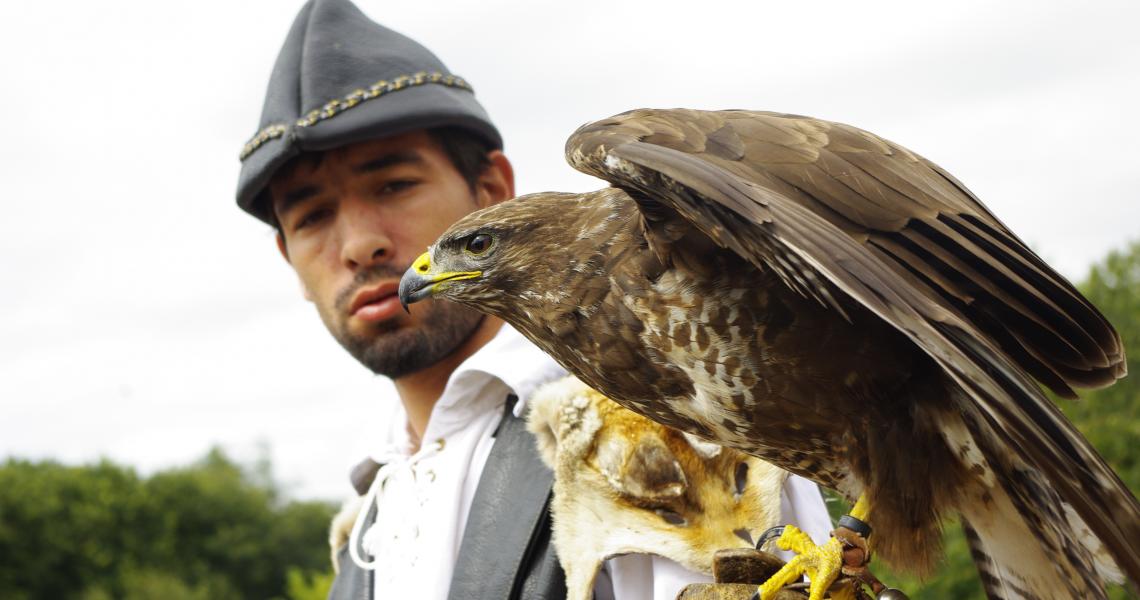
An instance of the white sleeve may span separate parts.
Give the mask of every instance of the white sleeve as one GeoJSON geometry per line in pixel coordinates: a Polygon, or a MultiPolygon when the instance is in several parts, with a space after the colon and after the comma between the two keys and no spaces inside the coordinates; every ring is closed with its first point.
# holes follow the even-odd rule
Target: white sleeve
{"type": "Polygon", "coordinates": [[[678,563],[660,556],[643,554],[632,554],[612,558],[605,562],[595,587],[595,599],[600,600],[674,600],[682,589],[689,584],[712,582],[712,577],[690,571],[678,563]]]}
{"type": "MultiPolygon", "coordinates": [[[[818,485],[797,475],[790,475],[785,483],[781,497],[781,524],[793,524],[806,533],[818,544],[826,543],[830,537],[830,533],[833,528],[829,514],[818,485]]],[[[791,553],[780,553],[787,560],[791,558],[791,553]]]]}

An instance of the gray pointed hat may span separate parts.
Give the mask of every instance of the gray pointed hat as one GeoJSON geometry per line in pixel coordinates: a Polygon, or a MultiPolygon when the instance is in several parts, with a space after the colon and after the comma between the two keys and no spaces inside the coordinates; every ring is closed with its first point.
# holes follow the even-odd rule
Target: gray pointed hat
{"type": "Polygon", "coordinates": [[[257,133],[246,143],[239,155],[242,163],[237,192],[237,205],[259,219],[270,222],[263,191],[271,177],[284,163],[301,152],[325,150],[355,142],[394,135],[408,131],[443,126],[461,126],[482,138],[495,148],[502,148],[502,138],[466,81],[450,72],[432,52],[412,39],[369,20],[350,0],[311,0],[303,6],[287,36],[271,75],[257,133]]]}

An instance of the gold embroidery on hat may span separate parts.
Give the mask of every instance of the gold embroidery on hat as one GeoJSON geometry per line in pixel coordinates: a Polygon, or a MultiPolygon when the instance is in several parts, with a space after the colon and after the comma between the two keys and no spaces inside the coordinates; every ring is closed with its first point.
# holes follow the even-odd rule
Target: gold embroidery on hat
{"type": "MultiPolygon", "coordinates": [[[[421,71],[411,75],[402,75],[390,80],[381,80],[371,85],[366,89],[357,89],[342,98],[332,99],[317,109],[311,110],[295,121],[293,125],[300,128],[312,126],[319,122],[330,118],[364,102],[394,91],[427,84],[437,84],[465,90],[474,93],[473,89],[463,78],[438,72],[427,72],[421,71]]],[[[244,145],[239,157],[243,161],[255,151],[270,140],[283,136],[287,130],[289,123],[277,123],[266,126],[244,145]]]]}

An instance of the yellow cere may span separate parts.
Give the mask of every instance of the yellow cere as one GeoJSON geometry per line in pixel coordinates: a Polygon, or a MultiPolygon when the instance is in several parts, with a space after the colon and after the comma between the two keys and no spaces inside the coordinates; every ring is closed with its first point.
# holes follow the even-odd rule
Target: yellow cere
{"type": "Polygon", "coordinates": [[[412,264],[412,268],[417,274],[426,278],[435,285],[432,286],[432,295],[444,288],[446,284],[452,281],[477,278],[482,275],[482,271],[450,272],[446,272],[434,274],[431,273],[432,266],[431,264],[430,253],[425,252],[416,259],[412,264]]]}
{"type": "Polygon", "coordinates": [[[412,266],[416,273],[423,274],[427,274],[430,270],[430,253],[426,252],[421,255],[413,262],[412,266]]]}

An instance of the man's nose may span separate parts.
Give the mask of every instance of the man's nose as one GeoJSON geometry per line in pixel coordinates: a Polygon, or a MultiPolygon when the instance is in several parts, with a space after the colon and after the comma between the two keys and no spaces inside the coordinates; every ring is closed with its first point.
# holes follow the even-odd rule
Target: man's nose
{"type": "Polygon", "coordinates": [[[365,211],[349,211],[341,215],[343,231],[342,260],[346,266],[353,270],[390,261],[394,254],[393,244],[378,216],[365,211]]]}

